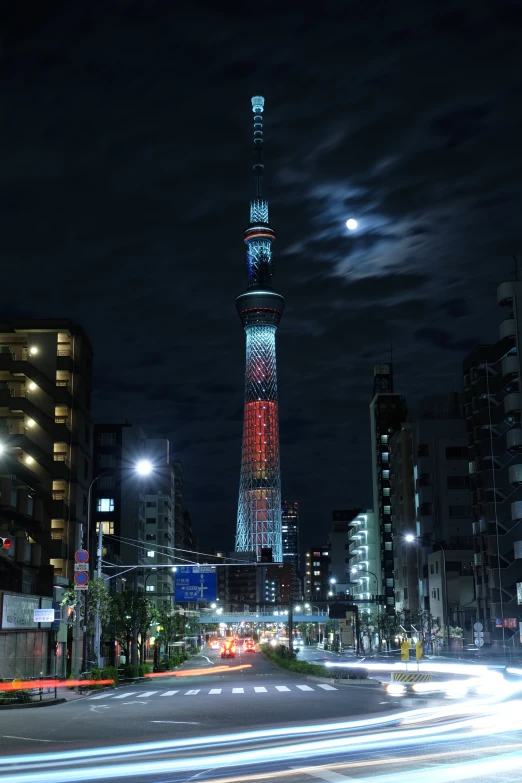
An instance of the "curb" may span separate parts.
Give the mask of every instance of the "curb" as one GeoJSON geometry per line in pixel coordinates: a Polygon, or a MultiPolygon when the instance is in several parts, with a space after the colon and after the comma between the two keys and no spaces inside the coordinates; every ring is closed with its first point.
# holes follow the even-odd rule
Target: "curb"
{"type": "Polygon", "coordinates": [[[314,675],[308,675],[303,673],[293,672],[280,666],[272,660],[266,656],[264,652],[260,650],[261,653],[265,659],[267,661],[277,669],[287,675],[316,682],[335,685],[343,687],[347,686],[352,687],[356,686],[373,688],[378,687],[382,687],[382,682],[375,680],[341,680],[332,678],[322,677],[314,675]]]}
{"type": "Polygon", "coordinates": [[[43,700],[42,701],[24,704],[2,705],[0,706],[0,710],[9,710],[31,708],[38,708],[51,706],[66,703],[68,699],[62,698],[55,699],[43,700]]]}

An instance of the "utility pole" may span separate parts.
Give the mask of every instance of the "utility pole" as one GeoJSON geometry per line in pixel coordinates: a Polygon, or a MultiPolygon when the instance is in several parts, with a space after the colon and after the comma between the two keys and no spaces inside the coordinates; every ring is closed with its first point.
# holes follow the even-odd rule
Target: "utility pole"
{"type": "MultiPolygon", "coordinates": [[[[98,597],[96,609],[95,626],[95,658],[98,666],[101,667],[102,663],[101,658],[101,634],[100,597],[98,597]]],[[[100,520],[99,524],[97,550],[97,564],[96,575],[98,580],[102,580],[102,560],[103,538],[103,524],[100,520]]],[[[100,584],[100,581],[98,581],[98,588],[100,584]]]]}
{"type": "Polygon", "coordinates": [[[288,607],[288,624],[289,644],[289,648],[291,654],[293,651],[293,600],[290,596],[288,607]]]}

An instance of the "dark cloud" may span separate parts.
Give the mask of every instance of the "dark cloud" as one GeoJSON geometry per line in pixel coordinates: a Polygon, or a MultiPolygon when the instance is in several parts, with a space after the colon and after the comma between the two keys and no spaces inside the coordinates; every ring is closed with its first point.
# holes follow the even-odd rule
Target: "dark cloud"
{"type": "Polygon", "coordinates": [[[233,300],[246,284],[242,237],[251,193],[251,94],[266,95],[266,191],[277,236],[275,286],[286,296],[287,306],[278,337],[283,495],[300,500],[306,543],[312,535],[326,538],[331,508],[370,505],[369,411],[374,364],[388,359],[393,349],[396,386],[413,404],[422,394],[446,391],[459,376],[462,357],[477,339],[494,340],[497,334],[496,285],[513,273],[512,253],[518,251],[521,180],[519,50],[522,16],[519,4],[417,2],[404,11],[390,3],[329,2],[305,15],[299,3],[264,2],[262,31],[254,35],[251,7],[237,2],[64,3],[4,2],[0,11],[1,141],[4,152],[0,197],[3,274],[10,283],[0,301],[3,320],[22,315],[72,317],[84,325],[95,347],[95,408],[98,418],[136,421],[151,435],[167,435],[185,464],[189,505],[201,542],[233,545],[239,471],[245,347],[233,300]],[[344,223],[353,215],[359,222],[359,230],[349,234],[344,223]]]}

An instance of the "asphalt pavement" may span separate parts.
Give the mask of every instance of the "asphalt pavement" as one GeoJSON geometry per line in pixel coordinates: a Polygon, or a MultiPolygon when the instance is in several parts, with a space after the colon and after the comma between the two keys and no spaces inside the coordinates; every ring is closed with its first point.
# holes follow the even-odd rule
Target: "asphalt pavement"
{"type": "Polygon", "coordinates": [[[383,691],[362,686],[345,687],[319,683],[278,670],[259,653],[239,653],[235,659],[222,660],[218,652],[204,651],[201,655],[195,656],[173,675],[146,678],[133,684],[89,694],[64,704],[38,709],[14,710],[0,713],[0,756],[41,748],[87,747],[174,737],[191,737],[210,732],[277,726],[306,721],[320,722],[385,711],[393,706],[383,691]]]}

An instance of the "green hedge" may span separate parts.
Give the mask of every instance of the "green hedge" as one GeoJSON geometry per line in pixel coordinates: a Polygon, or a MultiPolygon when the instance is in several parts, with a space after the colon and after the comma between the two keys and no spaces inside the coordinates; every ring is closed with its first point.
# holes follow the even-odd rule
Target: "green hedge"
{"type": "Polygon", "coordinates": [[[368,676],[368,671],[363,667],[351,668],[349,669],[340,667],[334,668],[328,668],[322,665],[299,661],[294,658],[288,649],[283,646],[274,649],[266,645],[261,645],[261,649],[268,659],[272,661],[282,668],[295,673],[338,679],[366,679],[368,676]]]}

